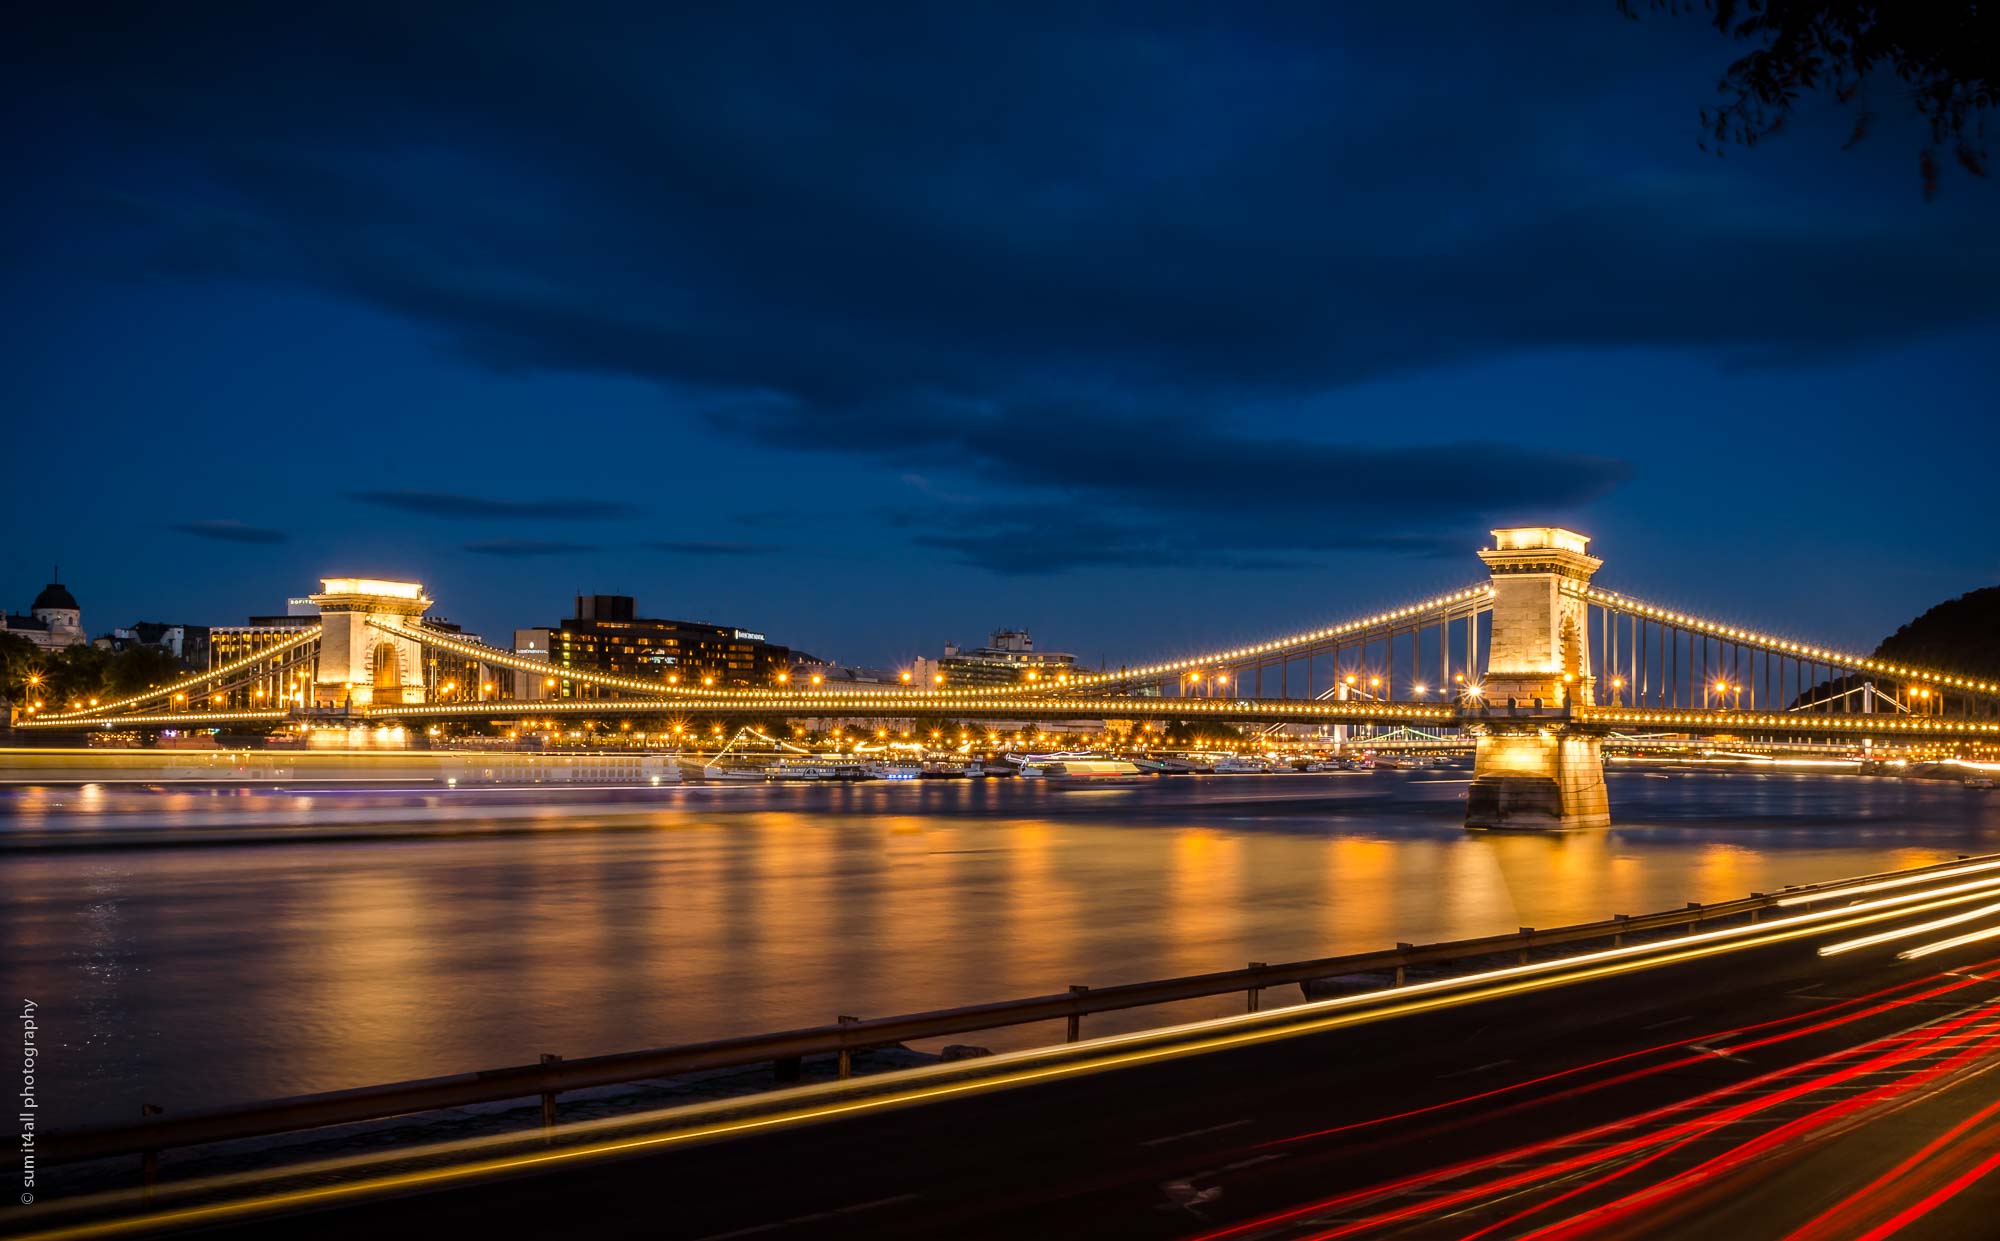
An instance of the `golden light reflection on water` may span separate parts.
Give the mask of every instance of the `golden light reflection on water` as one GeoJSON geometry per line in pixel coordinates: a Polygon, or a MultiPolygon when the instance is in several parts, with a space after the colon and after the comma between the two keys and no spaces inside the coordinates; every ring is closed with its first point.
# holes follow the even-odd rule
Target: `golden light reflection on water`
{"type": "Polygon", "coordinates": [[[280,1033],[293,1041],[301,1057],[322,1064],[328,1080],[365,1081],[376,1065],[402,1059],[400,1048],[422,1037],[438,1016],[432,998],[440,989],[432,977],[440,969],[442,955],[421,882],[412,874],[384,867],[330,874],[309,890],[298,932],[285,938],[293,959],[281,964],[282,976],[295,981],[300,993],[281,997],[280,1006],[294,1013],[295,1026],[280,1033]]]}
{"type": "MultiPolygon", "coordinates": [[[[22,987],[79,1016],[77,1121],[124,1117],[141,1098],[180,1107],[532,1061],[538,1051],[583,1055],[828,1021],[839,1012],[871,1016],[1137,980],[1594,919],[1938,860],[2000,846],[2000,807],[1969,794],[1854,781],[1631,781],[1614,789],[1635,826],[1555,837],[1462,833],[1460,787],[1375,776],[1174,781],[1076,796],[1012,781],[981,786],[674,790],[622,800],[565,791],[537,803],[334,795],[309,800],[317,823],[384,834],[371,843],[18,852],[7,858],[19,895],[0,911],[0,945],[22,987]],[[170,1081],[174,1064],[200,1064],[200,1077],[170,1081]]],[[[303,799],[106,790],[86,813],[70,789],[0,815],[0,829],[210,831],[221,822],[237,837],[296,831],[303,799]]],[[[1161,1013],[1092,1017],[1093,1032],[1155,1024],[1161,1013]]],[[[996,1049],[1046,1040],[1037,1029],[976,1036],[996,1049]]]]}
{"type": "Polygon", "coordinates": [[[1171,974],[1194,973],[1218,967],[1197,962],[1214,962],[1228,945],[1242,942],[1243,909],[1242,876],[1245,843],[1241,836],[1201,826],[1173,830],[1162,906],[1155,923],[1162,940],[1162,960],[1171,974]]]}

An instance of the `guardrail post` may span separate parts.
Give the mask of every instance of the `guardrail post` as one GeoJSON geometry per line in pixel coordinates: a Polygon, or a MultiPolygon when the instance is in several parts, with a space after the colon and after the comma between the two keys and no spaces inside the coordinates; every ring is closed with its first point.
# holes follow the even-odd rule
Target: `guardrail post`
{"type": "MultiPolygon", "coordinates": [[[[1624,943],[1624,935],[1622,930],[1612,935],[1612,943],[1614,948],[1622,947],[1624,943]]],[[[1628,922],[1631,915],[1621,913],[1614,915],[1614,920],[1620,923],[1628,922]]]]}
{"type": "MultiPolygon", "coordinates": [[[[1066,1019],[1066,1041],[1072,1043],[1080,1040],[1081,1033],[1081,1013],[1072,1012],[1066,1019]]],[[[1072,995],[1081,995],[1089,990],[1088,985],[1070,985],[1068,989],[1072,995]]]]}
{"type": "MultiPolygon", "coordinates": [[[[1528,948],[1525,944],[1518,952],[1518,964],[1523,965],[1528,964],[1529,958],[1528,948]]],[[[1534,934],[1534,927],[1520,927],[1519,932],[1524,939],[1530,937],[1534,934]]]]}
{"type": "MultiPolygon", "coordinates": [[[[1247,991],[1247,1012],[1254,1013],[1260,1011],[1260,998],[1261,988],[1253,984],[1247,991]]],[[[1254,970],[1265,968],[1268,963],[1262,962],[1249,962],[1248,968],[1254,970]]]]}
{"type": "MultiPolygon", "coordinates": [[[[144,1199],[149,1202],[153,1200],[158,1177],[158,1165],[159,1153],[157,1149],[148,1149],[142,1152],[141,1161],[142,1180],[144,1199]]],[[[164,1110],[159,1104],[142,1103],[140,1111],[141,1118],[162,1114],[164,1110]]]]}
{"type": "MultiPolygon", "coordinates": [[[[1688,921],[1686,933],[1691,936],[1695,934],[1698,929],[1701,919],[1697,917],[1691,917],[1688,921]]],[[[1697,911],[1703,909],[1702,902],[1689,901],[1686,905],[1688,911],[1697,911]]]]}
{"type": "MultiPolygon", "coordinates": [[[[850,1047],[843,1045],[840,1049],[838,1055],[838,1076],[842,1081],[851,1077],[853,1052],[850,1047]]],[[[858,1023],[859,1018],[851,1015],[839,1015],[836,1019],[838,1024],[845,1026],[858,1023]]]]}
{"type": "MultiPolygon", "coordinates": [[[[1400,962],[1395,966],[1393,986],[1400,987],[1406,984],[1406,964],[1400,962]]],[[[1415,949],[1413,944],[1399,941],[1396,945],[1396,951],[1406,953],[1415,949]]]]}
{"type": "MultiPolygon", "coordinates": [[[[557,1112],[556,1093],[552,1090],[544,1090],[540,1096],[545,1143],[553,1143],[557,1112]]],[[[562,1058],[559,1054],[542,1053],[539,1058],[540,1064],[546,1067],[561,1062],[562,1058]]]]}

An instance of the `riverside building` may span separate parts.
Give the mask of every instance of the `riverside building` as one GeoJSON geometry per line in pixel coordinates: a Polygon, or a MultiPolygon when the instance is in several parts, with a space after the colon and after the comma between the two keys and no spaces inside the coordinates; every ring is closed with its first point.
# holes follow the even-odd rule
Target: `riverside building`
{"type": "Polygon", "coordinates": [[[769,686],[777,683],[790,666],[789,648],[768,642],[763,632],[705,622],[638,617],[634,597],[614,595],[578,595],[574,615],[548,631],[549,675],[559,680],[549,696],[563,698],[600,697],[597,688],[561,679],[564,668],[694,685],[731,686],[769,686]]]}

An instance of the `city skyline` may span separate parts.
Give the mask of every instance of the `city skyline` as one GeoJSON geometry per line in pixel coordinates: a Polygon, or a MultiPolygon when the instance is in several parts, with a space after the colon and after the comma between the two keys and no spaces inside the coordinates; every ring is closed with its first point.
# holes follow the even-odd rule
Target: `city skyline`
{"type": "Polygon", "coordinates": [[[2000,445],[1982,401],[1994,377],[1992,184],[1949,172],[1935,201],[1921,195],[1914,124],[1886,115],[1866,143],[1840,151],[1851,117],[1830,103],[1803,109],[1785,138],[1718,159],[1695,148],[1696,116],[1728,51],[1700,21],[1625,20],[1607,3],[1536,17],[1270,14],[1221,29],[1199,12],[1153,11],[1145,21],[797,18],[763,25],[611,10],[555,29],[519,12],[401,14],[392,46],[220,9],[85,31],[76,13],[37,11],[10,56],[9,137],[29,155],[29,192],[7,206],[8,366],[25,441],[0,572],[20,609],[59,559],[94,631],[143,619],[230,624],[342,572],[424,580],[452,619],[489,636],[560,617],[575,593],[635,594],[652,614],[749,624],[811,652],[885,665],[1017,624],[1095,664],[1196,649],[1461,585],[1490,526],[1552,521],[1589,532],[1671,603],[1771,628],[1802,612],[1839,618],[1813,640],[1865,648],[1932,604],[2000,579],[1974,467],[2000,445]],[[1382,104],[1385,81],[1453,83],[1382,104]],[[1478,99],[1505,89],[1513,107],[1489,120],[1478,99]]]}

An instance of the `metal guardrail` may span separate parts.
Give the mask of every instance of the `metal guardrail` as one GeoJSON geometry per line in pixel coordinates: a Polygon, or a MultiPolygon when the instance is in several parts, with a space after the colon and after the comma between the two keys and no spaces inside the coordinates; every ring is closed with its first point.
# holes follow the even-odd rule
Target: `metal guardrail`
{"type": "Polygon", "coordinates": [[[873,1019],[840,1018],[834,1024],[572,1060],[546,1055],[540,1063],[385,1084],[170,1115],[148,1105],[137,1123],[58,1130],[45,1134],[39,1148],[45,1163],[56,1164],[134,1154],[142,1155],[150,1184],[158,1151],[540,1096],[545,1126],[554,1127],[555,1098],[561,1093],[722,1068],[794,1062],[807,1056],[837,1054],[845,1078],[855,1052],[910,1041],[1064,1019],[1068,1041],[1075,1042],[1086,1015],[1244,992],[1249,1011],[1258,1011],[1261,990],[1342,975],[1391,971],[1400,986],[1408,969],[1513,952],[1525,964],[1529,951],[1684,926],[1757,915],[1782,901],[1890,877],[1907,878],[1980,860],[2000,860],[1997,854],[1780,890],[1731,901],[1544,930],[1523,928],[1517,933],[1278,964],[1253,963],[1245,969],[1096,988],[1075,986],[1061,993],[873,1019]]]}

